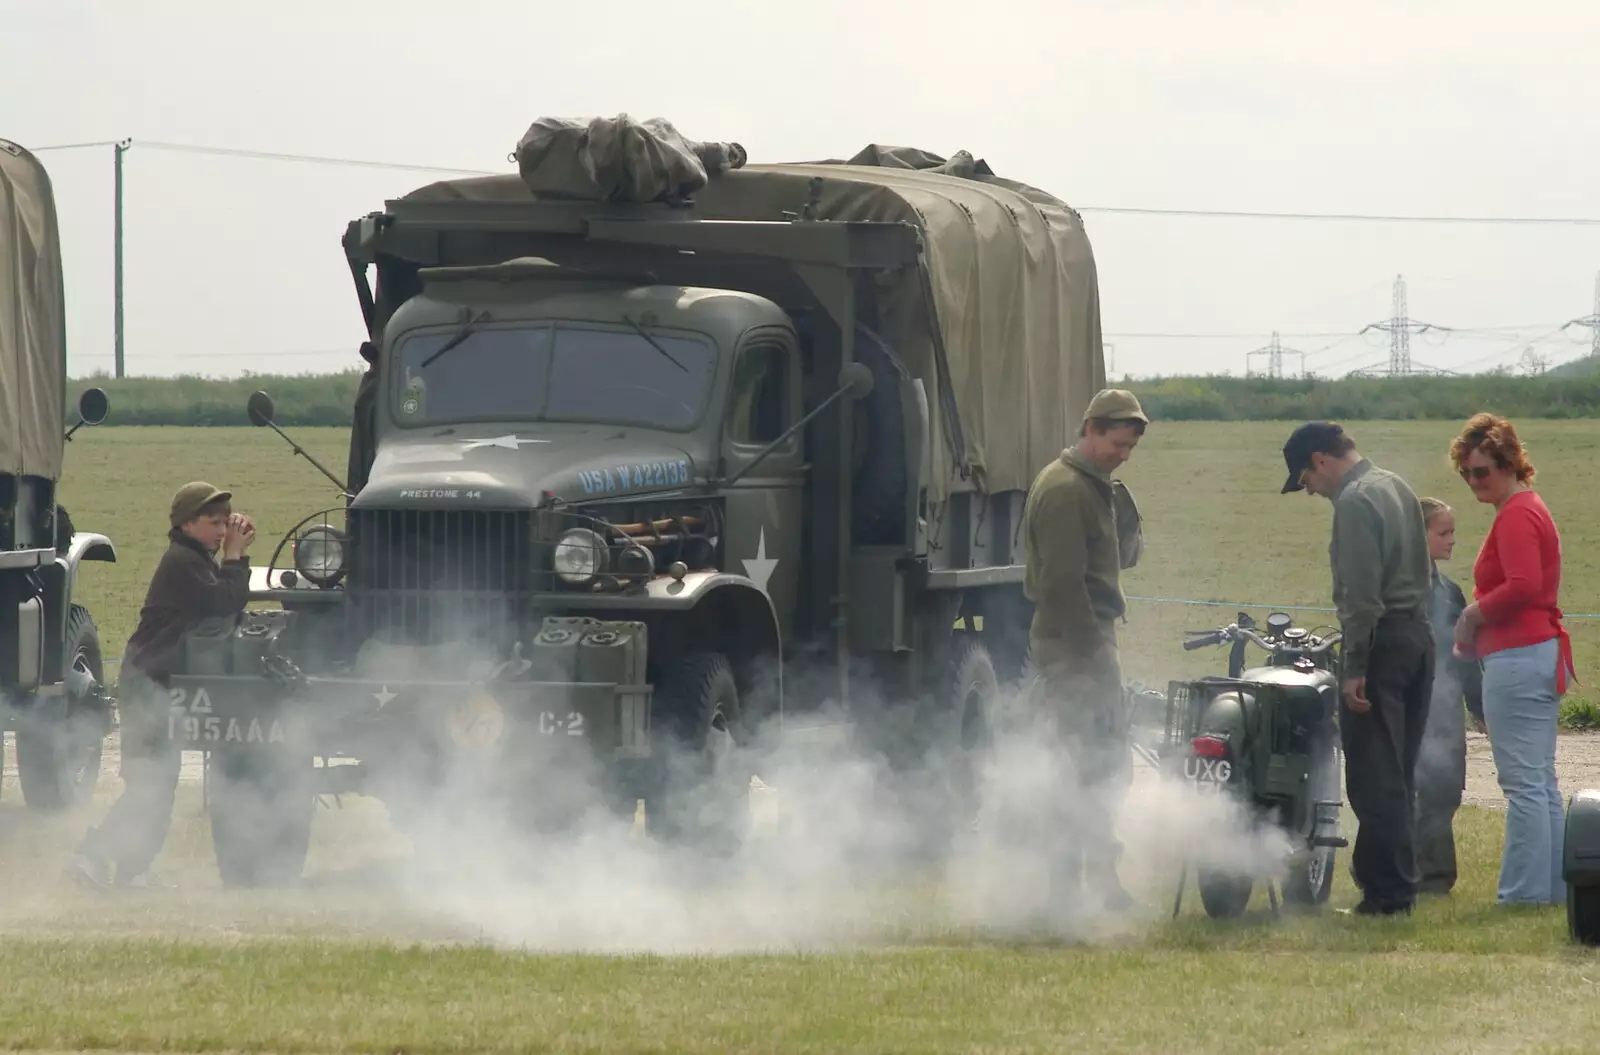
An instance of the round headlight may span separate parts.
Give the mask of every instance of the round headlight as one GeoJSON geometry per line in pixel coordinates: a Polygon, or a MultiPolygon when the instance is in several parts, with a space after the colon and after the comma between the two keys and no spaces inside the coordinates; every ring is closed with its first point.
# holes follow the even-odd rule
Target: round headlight
{"type": "Polygon", "coordinates": [[[555,545],[552,562],[554,571],[562,581],[571,585],[584,585],[605,571],[608,554],[608,545],[601,535],[591,529],[579,528],[564,533],[555,545]]]}
{"type": "Polygon", "coordinates": [[[343,535],[331,526],[325,524],[306,529],[296,541],[294,547],[294,563],[297,571],[319,587],[334,583],[344,571],[345,543],[343,535]]]}

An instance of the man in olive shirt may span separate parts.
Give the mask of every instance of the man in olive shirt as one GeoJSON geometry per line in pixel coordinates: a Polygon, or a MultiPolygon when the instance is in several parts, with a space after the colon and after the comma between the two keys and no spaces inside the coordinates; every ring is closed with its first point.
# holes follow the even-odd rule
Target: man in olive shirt
{"type": "Polygon", "coordinates": [[[1345,755],[1347,794],[1360,826],[1352,855],[1354,877],[1364,896],[1355,911],[1366,916],[1411,911],[1419,878],[1415,859],[1413,821],[1414,776],[1428,711],[1435,663],[1433,634],[1430,622],[1431,566],[1420,500],[1400,477],[1365,460],[1338,424],[1311,421],[1294,431],[1283,449],[1289,475],[1281,493],[1303,490],[1329,499],[1334,508],[1330,549],[1334,600],[1342,628],[1340,731],[1345,755]]]}
{"type": "Polygon", "coordinates": [[[1040,471],[1030,489],[1023,516],[1024,592],[1035,606],[1030,633],[1031,657],[1048,710],[1055,718],[1078,780],[1069,837],[1079,846],[1072,856],[1092,897],[1111,908],[1124,909],[1131,903],[1115,871],[1121,848],[1113,833],[1115,789],[1130,760],[1115,625],[1126,609],[1118,578],[1122,565],[1111,473],[1128,460],[1149,422],[1132,393],[1113,389],[1099,392],[1087,407],[1078,442],[1040,471]]]}

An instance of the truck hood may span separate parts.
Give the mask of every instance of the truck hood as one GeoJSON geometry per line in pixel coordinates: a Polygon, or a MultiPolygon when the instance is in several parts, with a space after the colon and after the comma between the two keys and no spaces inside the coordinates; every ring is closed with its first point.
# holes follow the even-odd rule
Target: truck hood
{"type": "Polygon", "coordinates": [[[355,507],[407,508],[472,507],[505,508],[534,507],[549,493],[569,503],[667,489],[692,483],[695,475],[695,463],[683,448],[616,429],[572,432],[461,428],[444,435],[385,437],[380,444],[366,484],[351,504],[355,507]]]}

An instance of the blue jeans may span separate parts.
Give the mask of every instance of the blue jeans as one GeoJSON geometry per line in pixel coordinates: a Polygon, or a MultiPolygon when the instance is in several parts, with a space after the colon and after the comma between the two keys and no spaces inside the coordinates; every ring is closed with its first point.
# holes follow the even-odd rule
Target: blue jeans
{"type": "Polygon", "coordinates": [[[1491,653],[1483,659],[1483,693],[1485,718],[1500,787],[1509,802],[1497,899],[1503,904],[1564,903],[1567,891],[1560,874],[1563,850],[1564,809],[1555,769],[1559,700],[1556,690],[1559,643],[1554,639],[1540,644],[1491,653]]]}

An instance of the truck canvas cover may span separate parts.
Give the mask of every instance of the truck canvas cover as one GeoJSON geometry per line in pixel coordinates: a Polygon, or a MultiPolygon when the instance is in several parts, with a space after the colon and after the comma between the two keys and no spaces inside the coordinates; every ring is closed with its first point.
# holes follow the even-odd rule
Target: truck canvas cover
{"type": "Polygon", "coordinates": [[[46,171],[33,155],[15,143],[0,139],[0,472],[59,480],[63,451],[65,360],[64,288],[53,190],[46,171]]]}
{"type": "MultiPolygon", "coordinates": [[[[928,278],[911,267],[879,279],[880,326],[911,374],[925,384],[932,419],[935,499],[943,498],[963,462],[982,491],[1026,490],[1040,469],[1075,440],[1086,403],[1105,383],[1097,273],[1091,247],[1078,214],[1058,199],[1033,187],[996,176],[985,163],[962,151],[949,160],[920,150],[872,145],[846,161],[746,165],[713,175],[693,196],[693,214],[704,219],[780,221],[805,212],[813,178],[821,177],[820,198],[809,214],[817,220],[894,222],[914,225],[923,231],[928,278]],[[941,380],[940,351],[947,362],[948,386],[941,380]],[[951,395],[959,422],[946,421],[951,395]]],[[[533,201],[529,186],[518,174],[437,182],[411,192],[406,201],[533,201]]]]}

